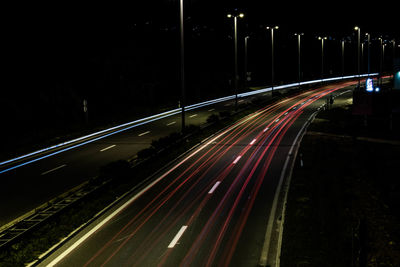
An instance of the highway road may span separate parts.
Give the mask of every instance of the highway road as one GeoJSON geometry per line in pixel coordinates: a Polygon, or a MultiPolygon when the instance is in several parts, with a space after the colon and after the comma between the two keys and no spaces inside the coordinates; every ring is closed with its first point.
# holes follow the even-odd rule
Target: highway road
{"type": "MultiPolygon", "coordinates": [[[[54,149],[4,165],[0,166],[0,177],[2,185],[0,189],[0,227],[5,224],[65,192],[98,175],[99,168],[110,162],[122,159],[129,159],[139,151],[150,146],[152,141],[174,132],[181,132],[181,114],[176,114],[171,116],[129,129],[66,151],[52,156],[48,155],[62,151],[64,147],[54,149]],[[26,165],[18,167],[21,163],[26,165]]],[[[203,125],[211,114],[227,110],[233,111],[234,101],[220,103],[186,112],[186,124],[203,125]]],[[[239,103],[244,106],[250,99],[243,100],[239,103]]],[[[73,147],[77,142],[65,147],[73,147]]]]}
{"type": "MultiPolygon", "coordinates": [[[[170,168],[165,170],[150,183],[126,198],[126,200],[103,215],[42,262],[42,266],[238,266],[258,266],[263,251],[271,263],[270,255],[277,243],[271,244],[271,235],[266,234],[269,225],[275,222],[276,193],[286,176],[281,174],[286,172],[288,154],[303,127],[309,119],[326,101],[329,94],[337,94],[349,90],[356,82],[349,81],[338,84],[324,86],[280,101],[244,118],[210,138],[178,160],[170,168]]],[[[94,150],[112,153],[114,148],[122,143],[129,143],[129,136],[124,135],[126,139],[111,138],[107,143],[92,144],[94,150]]],[[[82,152],[89,161],[96,161],[102,158],[102,152],[94,159],[82,152]]],[[[52,171],[53,175],[57,172],[68,171],[66,166],[52,171]]],[[[150,135],[147,128],[141,129],[142,136],[150,135]]],[[[37,168],[38,173],[44,173],[44,169],[37,168]]],[[[68,164],[72,164],[73,158],[69,158],[68,164]]],[[[136,131],[135,141],[138,136],[136,131]]]]}

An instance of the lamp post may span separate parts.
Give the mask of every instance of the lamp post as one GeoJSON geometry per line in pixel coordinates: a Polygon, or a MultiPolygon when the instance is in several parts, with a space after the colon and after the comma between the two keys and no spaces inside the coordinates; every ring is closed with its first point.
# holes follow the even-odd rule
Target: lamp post
{"type": "Polygon", "coordinates": [[[344,56],[345,42],[343,39],[341,42],[341,59],[342,57],[341,61],[342,75],[343,78],[344,76],[344,56]]]}
{"type": "Polygon", "coordinates": [[[247,77],[248,69],[248,41],[250,37],[248,36],[246,36],[245,39],[245,61],[244,72],[245,76],[244,74],[244,79],[245,89],[247,89],[247,81],[248,75],[247,77]]]}
{"type": "Polygon", "coordinates": [[[181,81],[181,132],[184,133],[185,127],[185,69],[184,62],[185,64],[184,57],[184,9],[183,0],[180,0],[180,45],[181,49],[180,53],[181,81]]]}
{"type": "Polygon", "coordinates": [[[274,78],[274,29],[279,29],[279,27],[277,26],[269,27],[269,25],[266,29],[271,31],[271,94],[273,94],[274,78]]]}
{"type": "Polygon", "coordinates": [[[396,57],[395,58],[396,45],[396,41],[394,38],[392,41],[393,46],[393,50],[392,54],[393,58],[393,63],[394,61],[396,57]]]}
{"type": "Polygon", "coordinates": [[[302,35],[303,37],[304,33],[295,33],[295,36],[297,36],[298,48],[298,82],[300,85],[301,79],[301,37],[302,35]]]}
{"type": "Polygon", "coordinates": [[[229,18],[233,18],[234,20],[234,65],[235,65],[234,70],[235,74],[234,72],[235,78],[234,76],[235,92],[235,110],[237,110],[238,102],[237,96],[238,94],[238,78],[239,80],[238,73],[238,48],[237,35],[238,37],[237,28],[237,21],[238,17],[243,19],[244,15],[243,13],[239,13],[237,14],[228,14],[227,17],[229,18]]]}
{"type": "Polygon", "coordinates": [[[383,44],[382,47],[382,73],[384,70],[385,56],[385,48],[387,44],[383,44]]]}
{"type": "Polygon", "coordinates": [[[368,74],[370,74],[370,34],[368,33],[366,33],[367,39],[367,64],[368,64],[367,69],[368,74]]]}
{"type": "Polygon", "coordinates": [[[357,53],[357,64],[358,80],[358,87],[360,87],[360,27],[356,26],[355,25],[354,30],[356,30],[358,32],[358,36],[357,53]]]}
{"type": "Polygon", "coordinates": [[[323,79],[323,75],[324,71],[323,73],[324,61],[324,40],[327,40],[327,37],[318,37],[318,40],[321,40],[321,79],[323,79]]]}

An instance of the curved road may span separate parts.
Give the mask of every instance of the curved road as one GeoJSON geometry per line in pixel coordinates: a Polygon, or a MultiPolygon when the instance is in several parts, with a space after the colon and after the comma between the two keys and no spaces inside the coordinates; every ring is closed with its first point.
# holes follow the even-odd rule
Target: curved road
{"type": "MultiPolygon", "coordinates": [[[[270,255],[276,255],[277,240],[268,231],[268,226],[276,221],[275,211],[277,203],[274,201],[277,189],[284,182],[286,167],[285,163],[288,153],[308,119],[324,104],[330,93],[336,95],[349,89],[357,82],[343,82],[339,84],[325,86],[288,98],[262,109],[239,121],[210,139],[205,143],[191,151],[139,192],[127,197],[125,202],[109,211],[47,258],[41,265],[74,266],[257,266],[260,262],[260,255],[264,255],[268,260],[262,264],[273,264],[277,259],[270,255]]],[[[112,144],[108,143],[96,146],[98,150],[112,144]]]]}

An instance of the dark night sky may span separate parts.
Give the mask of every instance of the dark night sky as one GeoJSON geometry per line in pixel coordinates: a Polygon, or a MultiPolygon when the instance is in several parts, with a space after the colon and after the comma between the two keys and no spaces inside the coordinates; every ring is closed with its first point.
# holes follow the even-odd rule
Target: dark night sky
{"type": "MultiPolygon", "coordinates": [[[[67,60],[75,56],[84,57],[105,49],[109,46],[117,46],[119,42],[123,42],[133,25],[150,21],[171,27],[178,23],[178,0],[157,1],[129,1],[129,3],[107,4],[97,2],[92,4],[85,4],[66,1],[61,3],[59,1],[50,3],[22,5],[15,4],[2,11],[7,14],[7,23],[4,27],[6,38],[2,38],[7,48],[4,53],[13,60],[21,56],[49,58],[60,55],[67,60]]],[[[396,12],[393,4],[368,4],[364,1],[321,1],[317,2],[295,1],[280,1],[276,3],[269,1],[236,1],[186,0],[187,14],[194,21],[216,27],[220,27],[225,21],[226,12],[236,7],[247,13],[246,23],[253,27],[260,25],[277,24],[289,31],[300,31],[318,34],[344,33],[351,32],[354,25],[360,25],[362,30],[377,33],[399,34],[396,28],[395,21],[396,12]]],[[[16,68],[20,67],[23,62],[18,62],[16,68]]]]}

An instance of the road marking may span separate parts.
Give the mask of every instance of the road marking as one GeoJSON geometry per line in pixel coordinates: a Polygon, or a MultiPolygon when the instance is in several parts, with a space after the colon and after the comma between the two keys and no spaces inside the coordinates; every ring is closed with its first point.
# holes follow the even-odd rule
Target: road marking
{"type": "Polygon", "coordinates": [[[262,131],[265,132],[269,130],[269,127],[267,127],[262,131]]]}
{"type": "Polygon", "coordinates": [[[225,107],[232,105],[229,103],[228,103],[223,106],[227,106],[225,107]]]}
{"type": "Polygon", "coordinates": [[[241,156],[239,156],[234,160],[233,164],[235,164],[240,160],[241,156]]]}
{"type": "Polygon", "coordinates": [[[185,226],[182,226],[178,233],[176,235],[168,246],[168,248],[172,248],[176,245],[180,238],[181,237],[188,226],[184,225],[185,226]]]}
{"type": "Polygon", "coordinates": [[[275,120],[275,122],[279,122],[280,119],[278,118],[279,119],[275,120]]]}
{"type": "Polygon", "coordinates": [[[211,112],[215,110],[214,108],[210,109],[207,111],[211,112]]]}
{"type": "Polygon", "coordinates": [[[286,116],[288,113],[287,111],[284,115],[286,116]]]}
{"type": "Polygon", "coordinates": [[[67,166],[68,165],[64,164],[55,168],[42,173],[41,175],[45,175],[52,172],[67,166]]]}
{"type": "Polygon", "coordinates": [[[219,185],[221,182],[219,181],[217,181],[208,193],[208,194],[212,194],[219,185]]]}
{"type": "MultiPolygon", "coordinates": [[[[230,127],[218,135],[214,137],[205,144],[196,150],[176,165],[174,166],[158,178],[149,184],[139,192],[132,197],[123,204],[109,215],[101,221],[85,234],[81,237],[46,266],[51,267],[54,266],[74,250],[81,244],[89,237],[100,229],[104,225],[108,222],[128,206],[130,205],[141,196],[151,188],[180,166],[189,159],[214,142],[229,131],[236,128],[244,123],[249,120],[255,117],[255,115],[252,115],[244,120],[230,127]]],[[[113,206],[113,202],[110,206],[113,206]]]]}
{"type": "Polygon", "coordinates": [[[117,145],[112,145],[110,146],[105,148],[99,151],[102,152],[103,152],[116,146],[117,145]]]}
{"type": "Polygon", "coordinates": [[[137,136],[143,136],[149,133],[150,133],[150,131],[146,131],[146,132],[140,134],[137,136]]]}
{"type": "Polygon", "coordinates": [[[239,100],[238,103],[240,103],[244,101],[243,99],[241,100],[239,100]]]}
{"type": "Polygon", "coordinates": [[[196,117],[198,115],[196,114],[189,116],[191,118],[196,117]]]}
{"type": "Polygon", "coordinates": [[[256,139],[253,139],[250,143],[250,145],[253,145],[255,143],[256,139]]]}
{"type": "Polygon", "coordinates": [[[174,121],[167,124],[167,126],[168,126],[172,125],[176,123],[176,121],[174,121]]]}

